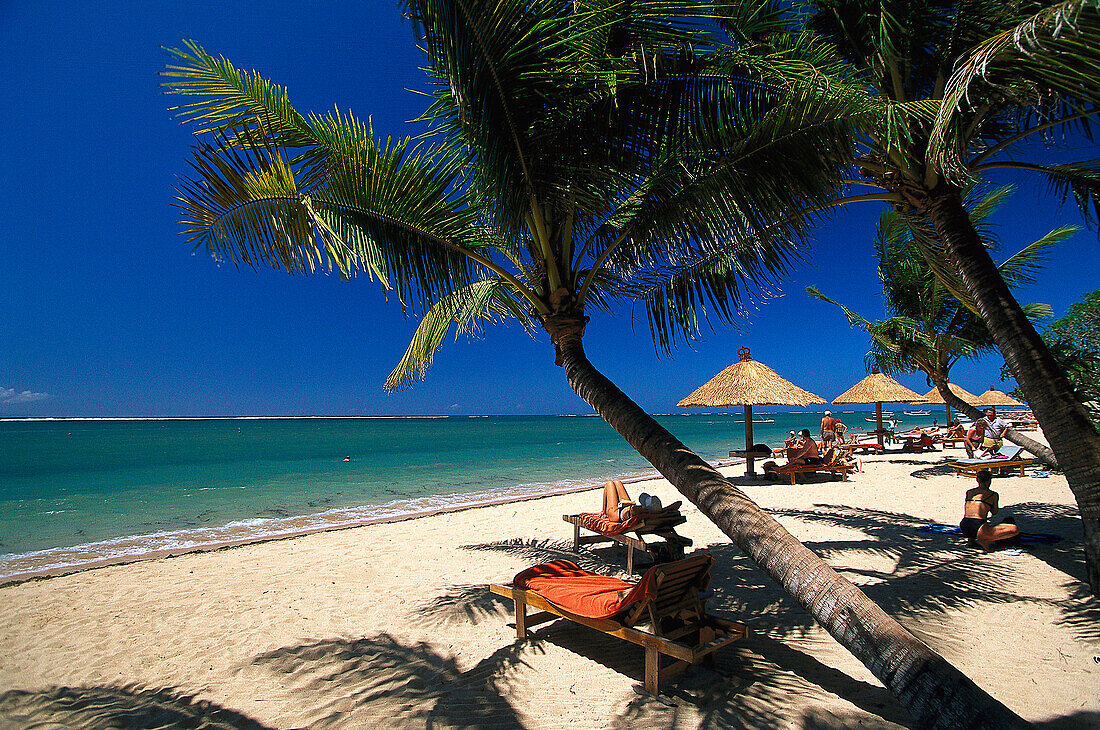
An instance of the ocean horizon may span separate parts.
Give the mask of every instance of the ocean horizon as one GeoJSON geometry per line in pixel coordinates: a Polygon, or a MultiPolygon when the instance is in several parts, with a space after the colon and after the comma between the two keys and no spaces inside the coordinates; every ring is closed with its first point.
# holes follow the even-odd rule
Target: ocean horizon
{"type": "MultiPolygon", "coordinates": [[[[613,477],[632,482],[658,474],[601,419],[591,413],[544,416],[457,415],[424,416],[242,416],[44,417],[0,419],[0,582],[102,564],[418,516],[423,514],[591,488],[613,477]]],[[[744,416],[738,413],[655,414],[655,419],[711,464],[730,463],[729,451],[744,447],[744,416]]],[[[822,410],[754,412],[754,433],[754,443],[779,444],[790,429],[809,428],[815,435],[822,410]]],[[[833,411],[855,431],[867,430],[869,411],[833,411]]],[[[930,425],[941,412],[912,417],[896,412],[907,425],[930,425]]]]}

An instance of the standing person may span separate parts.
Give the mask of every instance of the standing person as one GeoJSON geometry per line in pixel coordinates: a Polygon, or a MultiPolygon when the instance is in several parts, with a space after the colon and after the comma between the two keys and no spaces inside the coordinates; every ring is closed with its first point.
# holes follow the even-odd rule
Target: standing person
{"type": "Polygon", "coordinates": [[[977,475],[977,485],[966,492],[964,506],[964,516],[959,525],[961,531],[972,543],[976,543],[988,552],[1001,547],[1006,547],[1014,543],[1021,532],[1012,517],[1007,517],[1000,524],[992,525],[988,524],[989,517],[997,515],[999,508],[999,494],[991,489],[992,473],[987,469],[981,469],[977,475]]]}
{"type": "Polygon", "coordinates": [[[994,408],[990,406],[985,412],[985,419],[986,423],[984,437],[982,444],[983,449],[985,449],[985,456],[991,456],[1003,446],[1003,435],[1005,431],[1010,426],[1009,422],[998,417],[994,408]]]}
{"type": "Polygon", "coordinates": [[[847,426],[842,422],[838,418],[835,422],[836,441],[838,445],[846,443],[846,436],[847,426]]]}
{"type": "Polygon", "coordinates": [[[972,424],[970,428],[966,433],[963,447],[967,450],[968,458],[975,458],[976,451],[982,446],[986,426],[986,422],[984,418],[980,418],[972,424]]]}
{"type": "Polygon", "coordinates": [[[826,410],[820,424],[820,433],[823,449],[827,449],[832,446],[836,436],[835,428],[836,420],[832,416],[831,411],[826,410]]]}

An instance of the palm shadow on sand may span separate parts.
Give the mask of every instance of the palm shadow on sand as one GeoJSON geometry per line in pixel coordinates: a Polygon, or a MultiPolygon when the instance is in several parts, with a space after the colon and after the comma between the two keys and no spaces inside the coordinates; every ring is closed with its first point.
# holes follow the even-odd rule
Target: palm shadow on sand
{"type": "Polygon", "coordinates": [[[474,667],[463,671],[454,657],[425,642],[404,642],[385,633],[374,636],[351,639],[330,638],[281,648],[258,655],[251,664],[279,675],[281,683],[302,698],[310,727],[366,727],[383,723],[383,727],[404,727],[523,728],[520,716],[507,700],[508,692],[502,681],[522,659],[523,650],[516,646],[504,646],[474,667]]]}
{"type": "MultiPolygon", "coordinates": [[[[1021,592],[1013,566],[969,547],[961,536],[916,530],[929,520],[897,512],[822,504],[807,510],[773,510],[775,516],[828,524],[860,532],[857,539],[809,542],[805,543],[853,578],[870,598],[894,616],[949,612],[969,605],[1032,602],[1054,606],[1062,615],[1061,622],[1085,640],[1100,636],[1100,603],[1082,587],[1068,599],[1054,600],[1021,592]],[[885,569],[843,568],[848,551],[877,554],[885,569]]],[[[712,582],[715,593],[709,604],[717,614],[746,621],[757,631],[718,658],[716,673],[698,668],[673,684],[671,695],[704,715],[704,727],[742,724],[763,727],[786,726],[792,717],[775,718],[775,705],[786,691],[805,691],[807,684],[838,696],[891,723],[907,724],[908,713],[882,688],[853,678],[782,642],[782,638],[804,636],[814,624],[810,616],[731,544],[718,543],[704,548],[717,559],[712,582]]],[[[1025,503],[1011,508],[1026,531],[1058,534],[1062,542],[1034,547],[1029,552],[1076,581],[1084,580],[1080,540],[1080,521],[1074,508],[1059,504],[1025,503]]],[[[634,679],[641,677],[642,659],[631,645],[578,626],[557,622],[534,632],[537,640],[550,642],[608,665],[634,679]]],[[[423,621],[446,621],[449,613],[473,620],[498,620],[494,616],[510,616],[511,605],[488,593],[483,586],[459,586],[421,608],[420,616],[423,621]]],[[[603,573],[623,570],[612,556],[587,549],[573,554],[570,542],[507,541],[463,546],[467,549],[499,551],[515,555],[530,563],[566,557],[603,573]]],[[[647,722],[674,724],[682,709],[640,699],[631,702],[621,719],[622,726],[647,722]]],[[[805,716],[798,721],[808,727],[850,727],[869,719],[805,716]]],[[[1059,719],[1045,725],[1063,727],[1059,719]]]]}
{"type": "Polygon", "coordinates": [[[172,689],[164,688],[149,689],[131,685],[113,686],[54,687],[37,691],[11,690],[0,695],[0,726],[13,728],[46,727],[81,728],[202,728],[212,730],[266,730],[266,726],[241,713],[172,689]]]}

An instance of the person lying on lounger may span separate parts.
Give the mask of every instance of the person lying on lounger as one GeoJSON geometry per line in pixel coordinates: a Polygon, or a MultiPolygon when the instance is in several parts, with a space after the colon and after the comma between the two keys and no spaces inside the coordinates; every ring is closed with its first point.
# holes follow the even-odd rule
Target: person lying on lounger
{"type": "Polygon", "coordinates": [[[997,515],[999,508],[999,494],[991,489],[992,473],[987,469],[981,469],[977,475],[977,485],[966,492],[964,507],[964,516],[959,525],[961,531],[972,543],[976,543],[987,552],[1003,547],[1007,547],[1016,543],[1020,532],[1012,517],[1005,517],[1000,524],[991,525],[987,522],[991,516],[997,515]]]}
{"type": "Polygon", "coordinates": [[[802,465],[817,464],[821,463],[821,455],[817,443],[812,437],[808,429],[802,429],[800,433],[800,438],[793,447],[787,449],[788,464],[793,465],[802,465]]]}
{"type": "Polygon", "coordinates": [[[659,498],[642,492],[637,501],[631,500],[622,482],[618,480],[605,482],[603,494],[603,503],[602,514],[608,519],[614,522],[624,522],[634,517],[641,518],[648,514],[659,512],[662,508],[662,504],[659,498]]]}

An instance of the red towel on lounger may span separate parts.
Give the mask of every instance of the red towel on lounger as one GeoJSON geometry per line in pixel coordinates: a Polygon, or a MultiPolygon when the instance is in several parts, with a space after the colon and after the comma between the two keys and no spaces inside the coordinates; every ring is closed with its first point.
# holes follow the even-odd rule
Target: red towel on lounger
{"type": "Polygon", "coordinates": [[[569,560],[557,560],[530,567],[516,575],[513,585],[537,593],[561,608],[578,615],[598,619],[611,618],[628,606],[655,594],[655,571],[651,568],[637,584],[631,584],[614,577],[605,576],[585,570],[569,560]],[[620,600],[617,593],[630,588],[630,593],[620,600]]]}
{"type": "Polygon", "coordinates": [[[618,535],[633,530],[643,523],[641,519],[633,517],[621,522],[611,520],[605,515],[601,513],[581,513],[576,516],[581,519],[585,528],[605,535],[618,535]]]}

